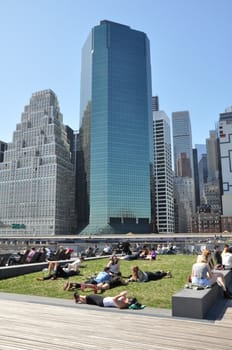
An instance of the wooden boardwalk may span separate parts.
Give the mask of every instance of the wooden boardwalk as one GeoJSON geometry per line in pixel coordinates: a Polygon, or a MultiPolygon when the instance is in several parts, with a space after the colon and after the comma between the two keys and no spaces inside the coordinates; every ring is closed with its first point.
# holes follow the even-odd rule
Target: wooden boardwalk
{"type": "Polygon", "coordinates": [[[147,308],[143,310],[122,310],[94,307],[87,305],[77,305],[69,300],[44,298],[3,293],[0,293],[0,350],[67,350],[74,349],[93,350],[97,349],[106,350],[112,349],[117,350],[149,349],[166,350],[209,350],[213,349],[226,350],[231,347],[232,339],[232,301],[228,300],[221,318],[213,321],[184,319],[171,317],[170,311],[165,311],[147,308]]]}

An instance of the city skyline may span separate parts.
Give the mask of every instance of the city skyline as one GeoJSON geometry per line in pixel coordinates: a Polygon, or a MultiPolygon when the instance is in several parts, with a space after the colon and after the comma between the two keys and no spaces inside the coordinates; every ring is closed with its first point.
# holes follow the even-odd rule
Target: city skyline
{"type": "Polygon", "coordinates": [[[146,33],[150,41],[152,73],[152,95],[159,95],[160,107],[171,118],[172,112],[189,110],[192,127],[193,145],[204,143],[209,134],[209,130],[214,129],[221,113],[232,104],[230,93],[231,53],[228,45],[231,36],[230,19],[232,4],[229,0],[215,1],[152,0],[140,1],[119,1],[115,4],[108,1],[68,1],[61,0],[57,4],[55,0],[35,2],[27,0],[0,2],[0,19],[2,54],[0,60],[0,71],[1,77],[0,98],[3,116],[8,122],[1,123],[0,140],[11,143],[13,134],[20,119],[23,106],[27,103],[28,97],[35,91],[51,89],[56,93],[60,103],[60,109],[63,114],[65,123],[75,130],[79,130],[79,101],[81,61],[81,50],[87,35],[92,28],[104,19],[123,24],[146,33]]]}

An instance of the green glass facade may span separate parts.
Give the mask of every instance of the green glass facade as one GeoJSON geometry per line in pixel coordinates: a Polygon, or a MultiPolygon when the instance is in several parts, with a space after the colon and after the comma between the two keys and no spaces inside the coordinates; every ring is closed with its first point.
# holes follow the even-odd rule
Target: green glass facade
{"type": "Polygon", "coordinates": [[[149,41],[146,35],[127,26],[107,21],[102,21],[99,26],[94,27],[83,48],[82,55],[81,100],[80,149],[79,159],[81,166],[79,181],[79,205],[82,209],[78,217],[81,233],[90,234],[139,232],[144,233],[151,232],[151,174],[153,154],[152,131],[152,102],[150,56],[149,41]]]}

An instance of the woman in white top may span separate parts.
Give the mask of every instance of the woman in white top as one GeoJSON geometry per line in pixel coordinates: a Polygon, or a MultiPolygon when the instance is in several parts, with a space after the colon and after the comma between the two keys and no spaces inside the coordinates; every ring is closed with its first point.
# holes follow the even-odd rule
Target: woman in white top
{"type": "Polygon", "coordinates": [[[232,255],[230,247],[225,247],[222,255],[222,265],[223,265],[225,270],[227,270],[232,269],[232,255]]]}
{"type": "Polygon", "coordinates": [[[210,287],[216,283],[223,289],[225,298],[232,299],[232,295],[230,291],[226,285],[226,282],[222,273],[218,272],[214,272],[211,267],[210,268],[209,262],[211,258],[211,254],[210,250],[206,249],[204,250],[203,250],[202,254],[197,256],[197,262],[193,264],[191,278],[192,284],[204,287],[204,288],[209,287],[210,287]]]}
{"type": "Polygon", "coordinates": [[[138,301],[134,298],[128,298],[127,295],[128,291],[124,291],[120,293],[120,294],[113,297],[103,297],[100,295],[96,294],[86,295],[87,296],[82,295],[78,295],[78,293],[74,293],[74,298],[76,303],[94,305],[102,307],[113,307],[122,309],[127,308],[131,305],[137,302],[135,301],[138,301]]]}

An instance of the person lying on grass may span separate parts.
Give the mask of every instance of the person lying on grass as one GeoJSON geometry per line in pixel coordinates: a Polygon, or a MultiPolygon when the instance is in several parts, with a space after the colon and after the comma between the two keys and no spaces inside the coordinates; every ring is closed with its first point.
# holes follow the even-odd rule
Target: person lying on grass
{"type": "Polygon", "coordinates": [[[152,271],[143,271],[137,266],[133,266],[132,269],[132,275],[128,280],[128,282],[146,282],[158,280],[163,279],[161,278],[167,277],[171,278],[172,276],[171,272],[169,270],[168,272],[162,271],[150,272],[152,271]]]}
{"type": "Polygon", "coordinates": [[[104,297],[100,295],[93,294],[87,295],[79,295],[78,293],[74,293],[74,297],[75,303],[80,304],[84,304],[95,305],[101,307],[112,307],[121,309],[136,308],[143,308],[146,306],[139,304],[136,298],[131,298],[127,296],[128,292],[129,291],[124,291],[119,294],[113,297],[104,297]]]}
{"type": "Polygon", "coordinates": [[[114,288],[120,286],[126,285],[128,284],[120,275],[116,275],[111,278],[111,280],[95,284],[87,283],[67,282],[64,287],[64,290],[74,290],[80,288],[83,292],[86,288],[90,288],[93,289],[95,294],[99,291],[102,293],[106,290],[114,288]]]}

